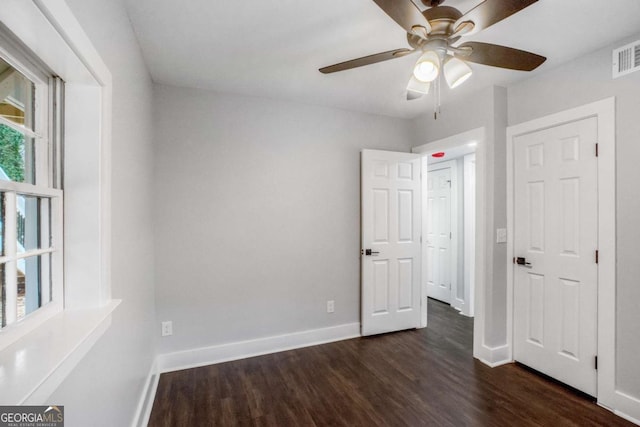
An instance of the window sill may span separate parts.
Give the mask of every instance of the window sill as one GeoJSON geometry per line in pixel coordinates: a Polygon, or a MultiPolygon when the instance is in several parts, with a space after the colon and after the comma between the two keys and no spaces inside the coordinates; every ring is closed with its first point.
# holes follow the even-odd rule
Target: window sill
{"type": "Polygon", "coordinates": [[[122,300],[112,300],[103,307],[85,310],[67,310],[53,317],[42,325],[0,352],[0,405],[32,404],[31,405],[43,404],[110,326],[112,313],[122,300]]]}

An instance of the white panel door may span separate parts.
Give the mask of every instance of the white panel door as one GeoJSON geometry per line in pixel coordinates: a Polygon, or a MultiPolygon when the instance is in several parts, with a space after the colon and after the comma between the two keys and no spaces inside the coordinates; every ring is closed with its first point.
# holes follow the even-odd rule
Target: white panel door
{"type": "Polygon", "coordinates": [[[420,322],[421,230],[421,157],[416,154],[369,150],[362,150],[362,254],[361,258],[362,278],[362,335],[369,335],[419,327],[420,322]]]}
{"type": "Polygon", "coordinates": [[[524,258],[514,268],[514,358],[518,361],[591,395],[596,395],[596,372],[594,364],[597,348],[597,267],[596,261],[597,239],[597,159],[596,154],[597,118],[588,118],[514,138],[514,189],[515,217],[514,256],[524,258]]]}
{"type": "Polygon", "coordinates": [[[427,260],[427,296],[451,304],[451,286],[452,264],[451,245],[452,241],[451,192],[451,167],[428,172],[427,185],[427,228],[426,232],[427,260]]]}

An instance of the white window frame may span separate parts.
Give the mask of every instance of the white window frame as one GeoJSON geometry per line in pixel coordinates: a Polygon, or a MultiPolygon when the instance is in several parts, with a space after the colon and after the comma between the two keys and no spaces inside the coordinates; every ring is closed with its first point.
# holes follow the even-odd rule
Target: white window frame
{"type": "Polygon", "coordinates": [[[65,82],[64,117],[64,295],[64,310],[51,318],[0,352],[0,364],[3,368],[3,374],[0,378],[0,405],[15,404],[43,404],[109,327],[113,311],[120,301],[111,299],[110,267],[111,239],[111,132],[112,86],[111,74],[64,0],[2,0],[0,11],[0,23],[51,71],[65,82]]]}
{"type": "Polygon", "coordinates": [[[58,143],[51,133],[60,124],[52,122],[60,120],[59,114],[54,113],[53,98],[57,94],[52,86],[59,86],[55,78],[49,76],[35,65],[31,58],[24,54],[14,42],[0,32],[0,57],[17,71],[34,84],[33,129],[15,123],[0,116],[0,124],[7,126],[34,140],[35,146],[34,172],[36,184],[0,180],[0,190],[4,198],[5,217],[3,223],[5,252],[0,258],[0,263],[5,265],[5,315],[7,319],[7,325],[0,329],[0,350],[9,346],[63,310],[63,191],[53,187],[60,182],[54,174],[54,159],[60,155],[55,153],[58,143]],[[17,195],[45,197],[50,199],[51,246],[19,253],[16,247],[17,195]],[[51,254],[50,269],[51,293],[48,285],[41,288],[42,306],[21,320],[17,320],[17,263],[23,258],[51,254]]]}

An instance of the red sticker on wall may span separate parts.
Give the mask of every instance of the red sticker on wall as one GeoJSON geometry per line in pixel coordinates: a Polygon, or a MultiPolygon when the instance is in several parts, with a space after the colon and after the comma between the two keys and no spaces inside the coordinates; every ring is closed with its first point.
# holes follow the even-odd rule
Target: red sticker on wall
{"type": "Polygon", "coordinates": [[[445,153],[443,152],[439,152],[432,154],[432,157],[437,158],[441,158],[445,156],[445,153]]]}

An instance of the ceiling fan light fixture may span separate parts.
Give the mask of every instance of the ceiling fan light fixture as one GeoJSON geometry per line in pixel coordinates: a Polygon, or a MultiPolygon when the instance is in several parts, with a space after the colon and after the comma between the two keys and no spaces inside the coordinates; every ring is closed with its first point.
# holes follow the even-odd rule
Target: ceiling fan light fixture
{"type": "Polygon", "coordinates": [[[414,77],[420,82],[427,83],[434,81],[437,77],[439,73],[440,61],[438,54],[433,51],[426,51],[417,62],[414,68],[413,73],[414,77]]]}
{"type": "Polygon", "coordinates": [[[448,85],[451,89],[455,88],[459,86],[467,80],[472,75],[472,71],[470,67],[463,61],[455,57],[451,57],[445,62],[444,67],[444,75],[448,85]]]}
{"type": "Polygon", "coordinates": [[[418,99],[429,93],[430,88],[431,84],[427,82],[421,82],[412,76],[407,86],[406,91],[407,100],[413,100],[418,99]]]}
{"type": "Polygon", "coordinates": [[[413,76],[412,76],[407,86],[407,91],[414,92],[425,95],[429,93],[430,87],[430,83],[428,82],[422,82],[417,79],[413,76]]]}

